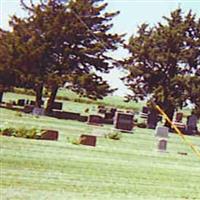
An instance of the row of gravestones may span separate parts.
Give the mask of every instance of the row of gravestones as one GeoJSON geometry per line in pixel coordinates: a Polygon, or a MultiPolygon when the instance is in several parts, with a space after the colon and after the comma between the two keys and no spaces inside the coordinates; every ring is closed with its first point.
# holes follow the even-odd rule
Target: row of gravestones
{"type": "MultiPolygon", "coordinates": [[[[197,126],[198,120],[197,116],[195,114],[191,114],[191,115],[187,117],[187,121],[185,125],[182,121],[183,119],[183,114],[182,112],[178,112],[179,113],[176,113],[174,121],[173,119],[173,124],[180,129],[183,133],[188,135],[192,135],[196,134],[198,130],[197,126]]],[[[147,127],[150,128],[155,129],[157,125],[158,122],[162,120],[162,118],[156,111],[152,110],[151,111],[148,107],[144,107],[143,106],[142,111],[140,114],[141,118],[143,118],[147,119],[147,127]]]]}

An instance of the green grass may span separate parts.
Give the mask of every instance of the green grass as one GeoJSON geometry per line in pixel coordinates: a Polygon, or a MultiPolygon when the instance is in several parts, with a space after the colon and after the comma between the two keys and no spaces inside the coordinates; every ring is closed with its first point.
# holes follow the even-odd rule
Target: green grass
{"type": "MultiPolygon", "coordinates": [[[[200,160],[191,150],[188,146],[184,144],[178,136],[174,134],[170,135],[168,146],[168,153],[160,153],[156,151],[156,143],[153,130],[136,128],[133,134],[122,134],[121,140],[113,140],[102,137],[97,137],[97,145],[95,148],[81,145],[74,145],[68,142],[68,138],[77,138],[82,134],[89,134],[93,132],[103,132],[107,133],[111,131],[112,126],[106,126],[100,127],[92,126],[80,122],[68,120],[60,120],[48,117],[36,117],[26,114],[19,116],[17,112],[4,109],[0,109],[1,126],[49,128],[59,130],[60,136],[58,141],[45,141],[19,138],[0,136],[0,141],[1,149],[0,153],[1,167],[1,200],[27,200],[31,199],[48,200],[64,200],[68,199],[77,200],[124,200],[128,199],[133,200],[173,200],[200,199],[200,160]],[[178,152],[187,152],[188,156],[179,155],[178,152]]],[[[186,137],[191,141],[200,149],[200,137],[186,137]]]]}

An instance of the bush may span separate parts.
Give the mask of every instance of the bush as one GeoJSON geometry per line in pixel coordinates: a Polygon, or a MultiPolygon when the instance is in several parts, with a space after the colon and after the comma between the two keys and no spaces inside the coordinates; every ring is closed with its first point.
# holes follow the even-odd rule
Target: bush
{"type": "Polygon", "coordinates": [[[105,138],[107,138],[115,140],[120,140],[122,136],[121,133],[117,132],[111,132],[113,133],[109,133],[105,135],[105,138]]]}
{"type": "Polygon", "coordinates": [[[27,138],[36,139],[38,133],[42,131],[41,130],[37,130],[36,128],[29,129],[22,127],[20,128],[7,128],[3,129],[0,131],[2,135],[10,136],[19,137],[27,138]]]}
{"type": "Polygon", "coordinates": [[[137,127],[142,128],[147,128],[147,127],[146,123],[142,122],[144,123],[138,123],[137,124],[136,123],[137,127]]]}

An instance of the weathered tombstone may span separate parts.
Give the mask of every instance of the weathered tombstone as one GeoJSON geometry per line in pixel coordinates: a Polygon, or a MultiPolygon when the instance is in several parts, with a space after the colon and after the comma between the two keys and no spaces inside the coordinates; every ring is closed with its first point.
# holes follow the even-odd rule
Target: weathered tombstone
{"type": "Polygon", "coordinates": [[[44,115],[45,113],[45,109],[43,108],[34,107],[32,113],[34,115],[44,115]]]}
{"type": "Polygon", "coordinates": [[[41,136],[40,137],[41,140],[58,140],[59,135],[58,131],[52,130],[43,130],[43,132],[41,136]]]}
{"type": "Polygon", "coordinates": [[[58,110],[62,110],[63,103],[61,102],[54,102],[52,108],[53,109],[58,110]]]}
{"type": "Polygon", "coordinates": [[[93,125],[102,125],[102,121],[103,123],[102,118],[102,117],[98,115],[89,115],[87,123],[93,125]]]}
{"type": "Polygon", "coordinates": [[[92,146],[96,146],[96,136],[90,135],[81,135],[80,138],[80,144],[85,145],[92,146]]]}
{"type": "Polygon", "coordinates": [[[17,104],[19,106],[24,106],[25,104],[25,99],[18,99],[17,104]]]}
{"type": "Polygon", "coordinates": [[[196,134],[196,133],[198,130],[197,125],[198,119],[196,115],[195,114],[191,114],[193,115],[188,116],[187,121],[187,128],[186,133],[190,135],[196,134]]]}
{"type": "Polygon", "coordinates": [[[155,129],[157,125],[158,121],[158,115],[156,111],[155,110],[151,110],[148,115],[147,120],[147,127],[151,129],[155,129]]]}
{"type": "Polygon", "coordinates": [[[164,126],[157,126],[156,128],[155,135],[156,137],[163,138],[168,138],[169,128],[164,126]]]}
{"type": "Polygon", "coordinates": [[[129,113],[116,112],[114,122],[114,126],[115,128],[125,132],[131,132],[133,128],[134,124],[134,115],[129,113]]]}
{"type": "Polygon", "coordinates": [[[175,121],[176,122],[177,122],[181,123],[183,118],[183,113],[182,112],[178,112],[177,114],[176,112],[175,121]]]}

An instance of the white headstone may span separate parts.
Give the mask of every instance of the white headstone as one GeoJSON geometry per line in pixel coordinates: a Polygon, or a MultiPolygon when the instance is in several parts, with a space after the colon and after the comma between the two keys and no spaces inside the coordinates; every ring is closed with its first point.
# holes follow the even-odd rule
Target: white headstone
{"type": "Polygon", "coordinates": [[[161,138],[168,138],[169,136],[168,137],[169,129],[170,128],[163,126],[157,126],[156,129],[155,136],[161,138]]]}

